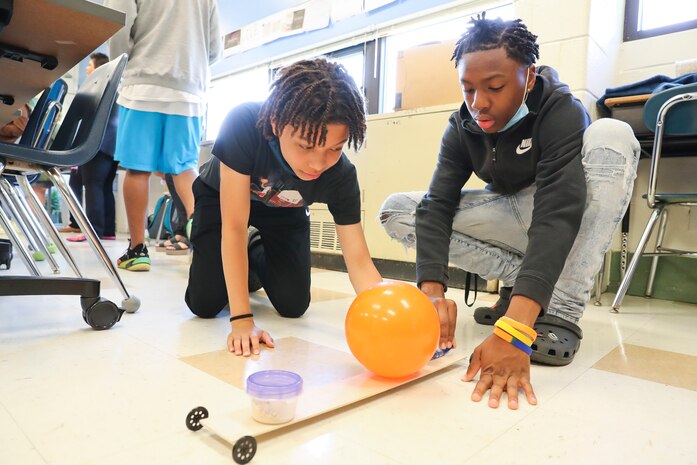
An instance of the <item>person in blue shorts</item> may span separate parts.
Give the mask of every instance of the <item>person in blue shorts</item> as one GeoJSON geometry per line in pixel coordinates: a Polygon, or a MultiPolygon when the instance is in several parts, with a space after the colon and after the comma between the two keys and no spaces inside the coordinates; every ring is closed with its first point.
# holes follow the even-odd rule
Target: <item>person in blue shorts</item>
{"type": "Polygon", "coordinates": [[[128,250],[116,261],[120,268],[132,271],[149,271],[151,262],[144,240],[150,173],[157,172],[173,175],[174,184],[190,218],[193,213],[194,203],[191,187],[197,175],[199,147],[205,103],[204,98],[210,79],[209,66],[222,56],[222,42],[215,0],[191,0],[178,3],[175,9],[168,0],[105,0],[104,5],[126,13],[126,25],[108,42],[112,58],[126,52],[130,57],[124,74],[118,99],[119,111],[118,131],[114,158],[127,170],[123,188],[130,238],[128,250]]]}

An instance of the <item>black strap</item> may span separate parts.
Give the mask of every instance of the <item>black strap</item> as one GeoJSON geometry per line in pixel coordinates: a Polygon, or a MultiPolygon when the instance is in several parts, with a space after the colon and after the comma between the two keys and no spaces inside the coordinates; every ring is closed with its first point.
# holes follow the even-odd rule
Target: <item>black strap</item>
{"type": "Polygon", "coordinates": [[[241,319],[252,318],[254,314],[250,313],[246,313],[248,314],[244,314],[230,317],[230,322],[241,319]]]}
{"type": "Polygon", "coordinates": [[[475,274],[474,278],[474,297],[471,303],[469,301],[469,297],[471,286],[471,282],[473,274],[469,272],[466,272],[465,289],[465,304],[469,307],[471,307],[475,304],[477,296],[477,278],[475,274]]]}

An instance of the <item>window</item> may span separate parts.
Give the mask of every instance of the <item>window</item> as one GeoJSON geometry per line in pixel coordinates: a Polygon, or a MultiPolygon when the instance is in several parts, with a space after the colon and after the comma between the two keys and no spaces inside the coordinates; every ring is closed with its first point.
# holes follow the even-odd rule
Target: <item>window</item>
{"type": "Polygon", "coordinates": [[[366,76],[366,68],[367,46],[363,44],[353,46],[344,48],[320,55],[314,55],[294,56],[292,59],[273,69],[272,77],[281,66],[287,66],[297,61],[305,59],[312,59],[320,56],[324,57],[328,60],[343,65],[347,72],[354,80],[358,88],[366,95],[367,91],[366,87],[371,84],[365,82],[370,80],[369,76],[366,76]]]}
{"type": "Polygon", "coordinates": [[[359,89],[364,89],[364,75],[365,63],[363,47],[364,46],[360,45],[359,46],[351,47],[347,49],[325,55],[328,60],[338,63],[344,66],[344,67],[348,73],[354,80],[359,89]]]}
{"type": "MultiPolygon", "coordinates": [[[[267,66],[263,66],[221,78],[213,81],[208,94],[208,107],[206,119],[206,127],[205,140],[215,140],[226,115],[236,106],[246,102],[257,101],[263,101],[268,97],[271,80],[277,68],[270,73],[267,66]]],[[[365,63],[362,45],[338,51],[325,55],[329,60],[342,64],[354,79],[358,87],[362,89],[364,85],[364,71],[365,63]]],[[[302,58],[294,58],[293,62],[300,60],[302,58]]]]}
{"type": "Polygon", "coordinates": [[[215,140],[226,115],[235,107],[246,102],[265,100],[268,95],[270,81],[268,67],[261,67],[239,73],[213,81],[208,94],[208,108],[206,120],[206,140],[215,140]]]}
{"type": "MultiPolygon", "coordinates": [[[[396,104],[397,66],[399,53],[406,49],[429,43],[440,42],[457,39],[465,32],[470,19],[475,13],[469,13],[464,16],[413,30],[404,33],[388,36],[386,40],[385,61],[385,75],[382,96],[382,112],[389,112],[394,111],[396,104]]],[[[487,10],[487,18],[493,18],[500,17],[505,20],[515,19],[513,6],[509,4],[487,10]]]]}
{"type": "Polygon", "coordinates": [[[693,0],[626,0],[625,13],[624,40],[628,41],[646,38],[690,29],[697,28],[697,1],[693,0]]]}

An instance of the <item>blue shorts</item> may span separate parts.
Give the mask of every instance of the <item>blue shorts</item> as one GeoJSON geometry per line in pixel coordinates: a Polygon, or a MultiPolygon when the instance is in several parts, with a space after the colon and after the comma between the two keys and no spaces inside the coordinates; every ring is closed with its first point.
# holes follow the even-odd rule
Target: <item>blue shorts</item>
{"type": "Polygon", "coordinates": [[[147,172],[162,172],[168,174],[179,174],[189,169],[198,169],[199,148],[201,133],[202,117],[192,117],[134,110],[119,106],[118,125],[114,158],[124,168],[147,172]]]}

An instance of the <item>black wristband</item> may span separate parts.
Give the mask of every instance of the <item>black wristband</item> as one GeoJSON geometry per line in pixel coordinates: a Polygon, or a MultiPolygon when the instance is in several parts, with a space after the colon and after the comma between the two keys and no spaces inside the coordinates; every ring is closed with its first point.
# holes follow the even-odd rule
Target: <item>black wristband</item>
{"type": "Polygon", "coordinates": [[[232,322],[236,320],[248,318],[252,318],[253,316],[253,314],[249,313],[245,314],[244,314],[230,317],[230,322],[232,322]]]}

